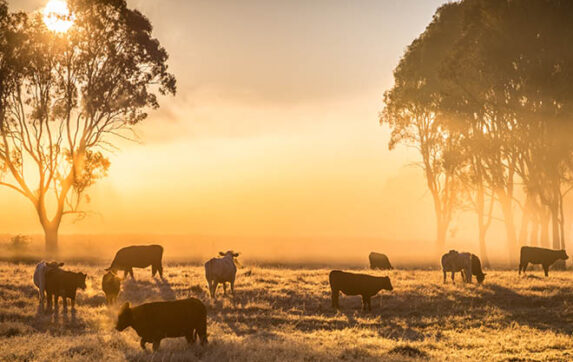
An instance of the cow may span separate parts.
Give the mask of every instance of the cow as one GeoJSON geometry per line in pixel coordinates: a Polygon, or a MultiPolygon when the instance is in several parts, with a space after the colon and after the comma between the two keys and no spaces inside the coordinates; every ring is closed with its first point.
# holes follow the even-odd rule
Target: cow
{"type": "Polygon", "coordinates": [[[446,283],[446,276],[447,272],[451,272],[452,283],[454,283],[454,277],[456,272],[462,272],[463,281],[471,283],[472,279],[472,258],[470,253],[459,253],[455,250],[451,250],[442,256],[441,261],[443,273],[443,282],[446,283]]]}
{"type": "Polygon", "coordinates": [[[128,327],[132,327],[141,338],[140,345],[145,351],[145,343],[152,343],[154,352],[159,349],[160,343],[163,338],[185,337],[189,344],[194,343],[198,334],[202,345],[207,343],[206,307],[201,301],[195,298],[190,298],[181,300],[156,302],[147,303],[131,308],[128,301],[121,308],[119,312],[116,327],[117,331],[122,331],[128,327]]]}
{"type": "Polygon", "coordinates": [[[371,310],[371,297],[375,295],[382,289],[392,291],[393,289],[389,276],[379,277],[362,274],[344,272],[339,270],[332,270],[329,275],[329,279],[332,295],[332,307],[338,309],[339,307],[339,294],[341,291],[346,295],[361,295],[362,297],[363,310],[366,310],[366,306],[370,312],[371,310]]]}
{"type": "Polygon", "coordinates": [[[105,269],[107,271],[114,270],[112,271],[123,270],[124,272],[124,280],[129,272],[133,280],[134,278],[133,267],[141,268],[145,268],[151,265],[152,267],[152,276],[153,278],[158,271],[161,278],[163,279],[163,270],[162,263],[163,247],[159,245],[146,245],[144,246],[131,246],[122,248],[117,252],[111,265],[109,268],[105,269]]]}
{"type": "Polygon", "coordinates": [[[75,304],[76,292],[78,288],[85,289],[86,285],[85,281],[87,275],[83,273],[67,271],[58,268],[47,271],[46,276],[46,289],[48,300],[48,309],[52,309],[52,298],[53,296],[56,309],[58,305],[58,299],[61,295],[65,309],[67,307],[67,298],[70,298],[72,309],[75,309],[75,304]]]}
{"type": "Polygon", "coordinates": [[[219,252],[221,257],[211,259],[205,263],[205,273],[211,297],[215,299],[216,290],[219,283],[223,283],[224,295],[226,295],[226,282],[230,282],[231,291],[234,296],[234,285],[237,268],[235,264],[239,262],[235,259],[240,255],[230,250],[226,252],[219,252]]]}
{"type": "Polygon", "coordinates": [[[522,270],[525,273],[528,263],[535,264],[542,264],[544,272],[546,277],[548,277],[549,266],[559,259],[566,260],[568,259],[568,255],[567,255],[565,250],[553,250],[544,248],[523,246],[521,249],[520,257],[519,274],[520,275],[522,270]]]}
{"type": "Polygon", "coordinates": [[[46,272],[50,270],[58,268],[64,265],[64,263],[52,262],[49,263],[45,261],[42,261],[36,266],[33,277],[34,283],[38,289],[39,295],[39,301],[43,308],[45,298],[46,282],[46,272]]]}
{"type": "Polygon", "coordinates": [[[383,270],[389,269],[389,270],[393,269],[387,256],[384,254],[373,252],[372,251],[369,255],[370,267],[371,269],[375,269],[377,268],[383,270]]]}
{"type": "Polygon", "coordinates": [[[110,270],[103,276],[102,281],[102,289],[106,296],[106,301],[108,305],[115,304],[118,295],[120,291],[121,285],[121,279],[117,276],[115,272],[110,270]]]}

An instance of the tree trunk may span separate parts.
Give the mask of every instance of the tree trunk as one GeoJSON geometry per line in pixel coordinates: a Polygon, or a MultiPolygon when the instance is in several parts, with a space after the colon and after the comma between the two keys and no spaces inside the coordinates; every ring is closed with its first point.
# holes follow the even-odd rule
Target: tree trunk
{"type": "Polygon", "coordinates": [[[522,214],[520,230],[519,235],[519,246],[523,246],[527,245],[527,234],[529,226],[532,220],[532,198],[528,192],[526,197],[526,201],[523,210],[522,214]]]}
{"type": "Polygon", "coordinates": [[[447,228],[446,222],[443,221],[438,218],[437,226],[436,245],[436,251],[438,255],[441,255],[444,251],[446,239],[447,231],[448,226],[447,228]]]}
{"type": "Polygon", "coordinates": [[[57,254],[58,250],[58,233],[59,225],[44,225],[45,243],[45,250],[48,255],[53,255],[57,254]]]}
{"type": "MultiPolygon", "coordinates": [[[[549,248],[550,247],[549,238],[549,231],[550,213],[547,212],[547,210],[542,210],[540,214],[541,214],[541,246],[545,248],[549,248]]],[[[545,209],[545,207],[542,208],[545,209]]]]}
{"type": "Polygon", "coordinates": [[[518,259],[517,239],[513,217],[512,204],[511,198],[509,198],[506,194],[502,193],[499,198],[504,218],[505,225],[506,229],[506,240],[508,248],[508,259],[510,264],[515,264],[518,259]]]}
{"type": "Polygon", "coordinates": [[[479,224],[479,241],[480,253],[481,259],[483,266],[489,268],[489,261],[487,257],[486,248],[486,230],[483,224],[479,224]]]}

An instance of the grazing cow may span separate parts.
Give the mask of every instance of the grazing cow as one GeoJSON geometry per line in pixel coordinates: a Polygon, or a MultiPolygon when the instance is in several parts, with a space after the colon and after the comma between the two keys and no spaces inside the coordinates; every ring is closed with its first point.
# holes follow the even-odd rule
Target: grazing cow
{"type": "Polygon", "coordinates": [[[548,276],[549,266],[559,259],[566,260],[568,259],[568,255],[567,255],[565,250],[553,250],[544,248],[534,247],[529,247],[525,246],[521,248],[520,258],[519,273],[520,275],[522,270],[525,273],[528,263],[537,264],[542,264],[544,272],[546,277],[548,276]]]}
{"type": "Polygon", "coordinates": [[[84,289],[86,288],[85,279],[86,281],[86,274],[67,271],[57,268],[47,271],[46,276],[46,289],[48,300],[48,309],[52,309],[52,295],[54,298],[54,302],[56,309],[58,305],[58,299],[61,295],[65,309],[67,307],[67,298],[71,298],[71,306],[73,310],[75,307],[75,301],[77,288],[84,289]]]}
{"type": "Polygon", "coordinates": [[[234,285],[237,268],[235,264],[239,262],[235,259],[239,256],[239,253],[235,253],[232,251],[228,251],[224,253],[222,252],[218,253],[223,257],[209,259],[205,264],[205,274],[208,284],[211,297],[215,299],[216,290],[219,282],[223,284],[224,291],[224,295],[226,295],[226,282],[230,283],[232,293],[234,296],[234,285]]]}
{"type": "Polygon", "coordinates": [[[102,281],[102,289],[106,296],[106,300],[108,305],[116,302],[118,294],[119,294],[121,285],[121,279],[117,276],[115,272],[110,270],[103,276],[102,281]]]}
{"type": "Polygon", "coordinates": [[[147,245],[145,246],[131,246],[122,248],[117,252],[111,266],[105,271],[113,270],[115,271],[120,270],[124,270],[124,279],[129,273],[134,280],[133,267],[141,268],[145,268],[151,265],[152,267],[152,276],[153,278],[158,271],[161,278],[163,278],[163,270],[162,263],[163,247],[159,245],[147,245]]]}
{"type": "Polygon", "coordinates": [[[329,279],[332,295],[332,308],[339,308],[339,294],[341,290],[346,295],[361,295],[362,297],[363,311],[368,307],[369,312],[371,309],[371,297],[377,294],[382,289],[392,291],[393,288],[389,277],[377,277],[364,274],[349,273],[338,270],[330,271],[329,279]]]}
{"type": "Polygon", "coordinates": [[[36,266],[33,278],[34,283],[39,290],[39,300],[42,306],[44,302],[45,298],[46,282],[46,272],[50,270],[58,268],[64,265],[64,263],[51,262],[49,263],[42,261],[36,266]]]}
{"type": "Polygon", "coordinates": [[[451,271],[451,279],[454,284],[454,277],[456,272],[462,272],[463,281],[471,283],[472,279],[472,259],[470,253],[459,253],[454,250],[450,250],[450,252],[443,255],[441,261],[443,272],[443,279],[446,284],[446,273],[451,271]]]}
{"type": "Polygon", "coordinates": [[[384,254],[373,252],[369,253],[370,268],[373,269],[377,268],[382,270],[389,269],[393,269],[387,256],[384,254]]]}
{"type": "Polygon", "coordinates": [[[479,284],[480,284],[484,281],[486,274],[482,271],[481,267],[481,263],[480,258],[473,254],[471,254],[471,265],[472,275],[476,276],[476,278],[479,284]]]}
{"type": "Polygon", "coordinates": [[[121,307],[118,317],[116,328],[119,332],[131,326],[141,338],[140,345],[145,350],[145,343],[153,343],[153,350],[157,351],[163,338],[180,337],[185,337],[189,344],[193,344],[198,334],[202,345],[207,342],[206,307],[201,301],[195,298],[182,299],[184,300],[168,301],[147,303],[131,308],[128,302],[121,307]]]}

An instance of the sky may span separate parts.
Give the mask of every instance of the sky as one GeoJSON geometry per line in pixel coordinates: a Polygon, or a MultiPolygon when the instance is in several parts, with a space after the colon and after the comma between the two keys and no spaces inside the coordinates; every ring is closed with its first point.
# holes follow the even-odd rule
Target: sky
{"type": "MultiPolygon", "coordinates": [[[[248,1],[128,0],[128,5],[142,11],[152,22],[155,35],[170,54],[169,65],[178,82],[177,96],[161,99],[161,107],[137,128],[141,143],[124,144],[111,158],[112,164],[107,178],[99,182],[90,192],[92,201],[85,208],[93,213],[81,222],[65,221],[60,233],[134,233],[228,235],[245,237],[378,238],[389,240],[434,240],[435,230],[431,199],[426,190],[422,173],[414,164],[419,160],[416,151],[403,147],[388,151],[389,130],[377,121],[383,107],[382,94],[393,85],[392,73],[405,49],[425,28],[443,0],[311,1],[248,1]]],[[[0,188],[0,231],[7,233],[42,233],[33,209],[20,195],[0,188]]],[[[10,0],[11,9],[29,11],[43,7],[45,0],[10,0]]],[[[469,238],[470,233],[454,221],[452,240],[469,238]]]]}

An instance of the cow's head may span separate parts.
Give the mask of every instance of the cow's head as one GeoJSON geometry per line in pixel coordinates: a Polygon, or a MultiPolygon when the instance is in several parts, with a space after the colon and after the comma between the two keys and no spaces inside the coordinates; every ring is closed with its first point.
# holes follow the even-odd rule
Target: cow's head
{"type": "Polygon", "coordinates": [[[560,250],[560,258],[564,260],[567,260],[568,258],[568,256],[565,250],[563,249],[564,250],[560,250]]]}
{"type": "Polygon", "coordinates": [[[234,252],[233,250],[229,250],[225,252],[220,251],[219,254],[219,255],[224,257],[228,256],[232,258],[235,264],[239,266],[241,265],[238,260],[237,257],[241,254],[237,252],[234,252]]]}
{"type": "Polygon", "coordinates": [[[485,273],[481,273],[481,274],[476,275],[477,282],[481,284],[484,280],[486,275],[485,273]]]}
{"type": "Polygon", "coordinates": [[[58,268],[64,265],[64,263],[62,262],[48,262],[50,263],[46,263],[46,267],[53,269],[58,268]]]}
{"type": "Polygon", "coordinates": [[[381,282],[381,289],[384,289],[390,291],[394,290],[392,285],[389,277],[385,276],[384,277],[380,277],[381,282]]]}
{"type": "Polygon", "coordinates": [[[122,306],[119,311],[116,326],[116,330],[121,331],[132,325],[132,315],[129,302],[125,302],[122,306]]]}
{"type": "Polygon", "coordinates": [[[76,286],[81,289],[86,289],[86,279],[87,275],[84,273],[77,273],[76,276],[76,286]]]}

